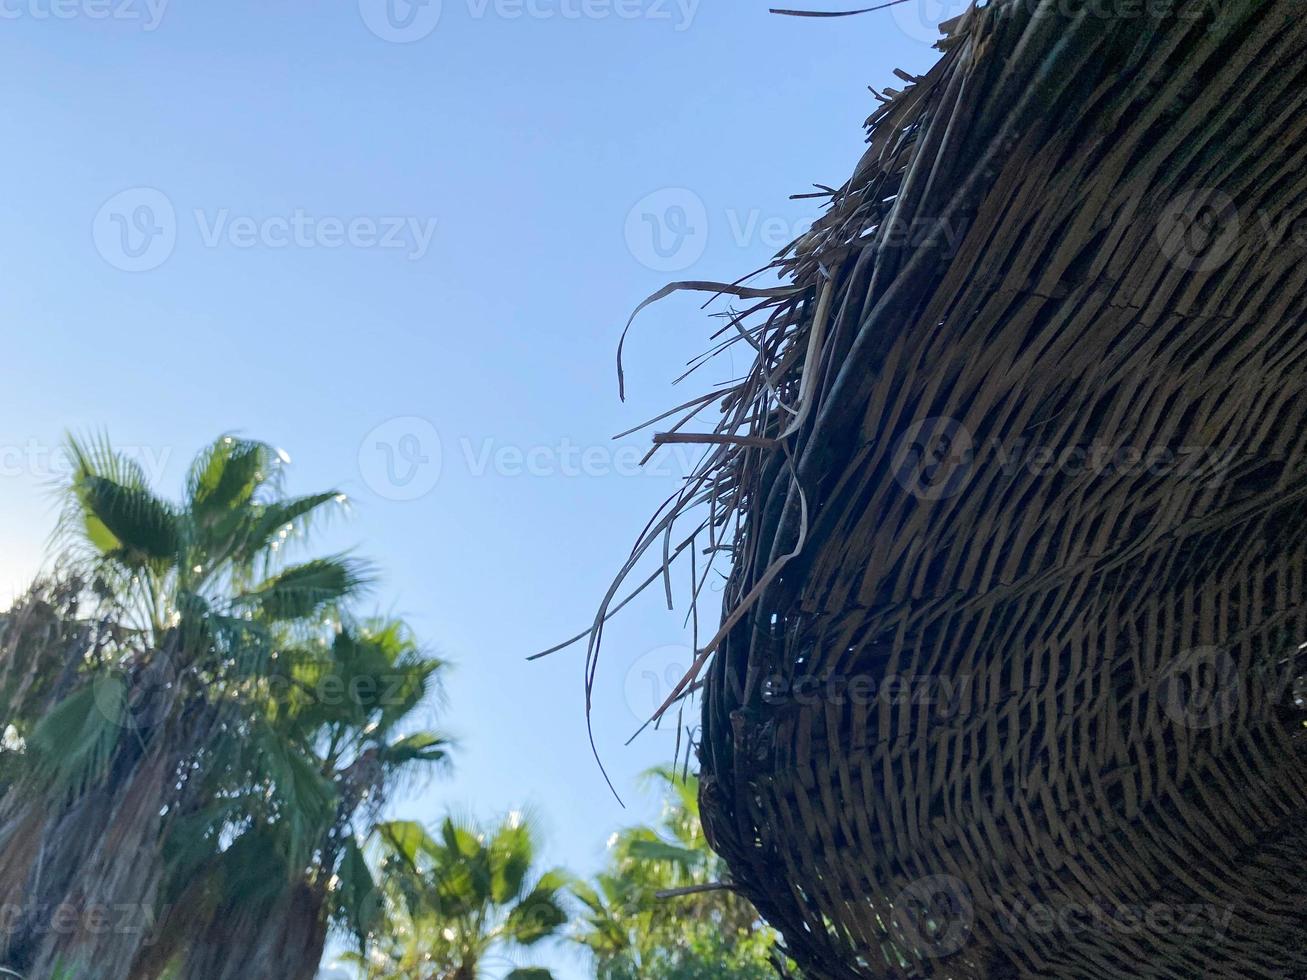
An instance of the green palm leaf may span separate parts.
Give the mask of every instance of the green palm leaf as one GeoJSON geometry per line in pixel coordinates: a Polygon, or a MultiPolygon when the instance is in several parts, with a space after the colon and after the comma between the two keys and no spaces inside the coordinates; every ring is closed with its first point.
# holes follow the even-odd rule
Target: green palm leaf
{"type": "Polygon", "coordinates": [[[433,855],[438,852],[437,846],[420,823],[413,821],[396,820],[378,824],[376,831],[386,847],[393,853],[399,855],[413,868],[418,867],[420,858],[423,854],[433,855]]]}
{"type": "MultiPolygon", "coordinates": [[[[164,866],[153,886],[162,900],[187,903],[186,930],[264,930],[257,914],[220,922],[232,909],[279,908],[301,895],[313,904],[306,911],[366,939],[374,936],[380,912],[379,888],[353,836],[354,821],[367,817],[404,769],[448,761],[451,741],[437,732],[414,730],[412,715],[435,686],[441,662],[425,657],[402,622],[359,619],[353,607],[372,579],[365,563],[337,554],[285,566],[282,546],[343,499],[333,491],[288,498],[282,492],[284,455],[262,443],[225,436],[203,452],[190,469],[179,506],[152,494],[142,468],[103,439],[68,439],[73,469],[62,487],[63,507],[56,539],[68,547],[59,564],[89,584],[86,598],[97,604],[85,628],[104,636],[90,645],[85,640],[51,671],[26,717],[10,712],[26,748],[2,754],[0,776],[11,790],[39,793],[52,809],[68,805],[68,796],[102,784],[108,806],[121,806],[126,789],[113,783],[141,751],[166,751],[177,777],[159,811],[164,866]],[[161,652],[172,671],[163,696],[130,704],[121,666],[140,665],[161,652]],[[69,692],[50,709],[46,705],[52,688],[69,692]]],[[[417,908],[474,900],[490,886],[490,863],[474,837],[458,834],[459,846],[479,851],[455,862],[444,899],[434,881],[409,893],[417,908]]],[[[441,846],[419,827],[389,826],[387,870],[404,861],[431,870],[441,863],[441,846]]],[[[177,975],[201,975],[208,968],[186,942],[174,936],[177,975]]]]}
{"type": "Polygon", "coordinates": [[[231,558],[238,563],[250,563],[272,545],[280,540],[283,532],[287,535],[293,530],[306,531],[310,521],[321,509],[340,501],[341,495],[335,490],[264,504],[253,504],[244,511],[237,512],[238,518],[234,519],[229,532],[234,541],[231,558]]]}
{"type": "Polygon", "coordinates": [[[337,908],[359,941],[361,950],[365,945],[369,934],[381,919],[381,895],[374,881],[363,854],[354,837],[350,835],[344,844],[344,852],[338,872],[339,886],[336,893],[337,908]]]}
{"type": "Polygon", "coordinates": [[[371,581],[366,564],[342,556],[314,560],[290,567],[259,585],[256,589],[237,598],[237,605],[250,609],[269,621],[282,622],[311,618],[331,606],[360,593],[371,581]]]}
{"type": "Polygon", "coordinates": [[[106,545],[112,550],[121,550],[130,559],[175,560],[180,540],[176,515],[170,506],[155,496],[148,489],[123,485],[101,476],[87,476],[78,481],[76,490],[86,514],[88,539],[104,553],[106,545]]]}
{"type": "MultiPolygon", "coordinates": [[[[569,917],[563,901],[571,881],[563,871],[551,870],[536,878],[530,871],[537,845],[530,825],[516,813],[499,825],[489,829],[470,821],[446,817],[432,836],[415,823],[399,822],[382,825],[382,840],[391,856],[386,861],[386,894],[391,920],[405,924],[392,943],[377,950],[384,965],[376,975],[382,977],[479,975],[479,966],[490,957],[509,953],[515,946],[531,946],[559,934],[569,917]]],[[[524,966],[513,974],[521,978],[547,977],[549,973],[524,966]]]]}
{"type": "Polygon", "coordinates": [[[137,461],[113,449],[106,435],[102,434],[79,438],[69,434],[65,441],[65,447],[72,465],[71,482],[75,484],[82,479],[89,476],[103,477],[121,485],[137,488],[147,488],[148,484],[143,470],[137,461]]]}
{"type": "Polygon", "coordinates": [[[187,480],[187,494],[190,511],[202,523],[211,522],[251,500],[259,486],[270,476],[277,461],[275,450],[263,443],[224,436],[198,455],[191,467],[187,480]]]}
{"type": "Polygon", "coordinates": [[[522,945],[532,945],[555,934],[570,919],[560,898],[570,879],[562,871],[555,869],[544,874],[532,890],[510,912],[506,922],[506,930],[513,940],[522,945]]]}
{"type": "Polygon", "coordinates": [[[626,847],[629,856],[638,860],[668,862],[690,869],[697,868],[703,865],[708,857],[704,851],[678,846],[659,839],[635,839],[627,842],[626,847]]]}
{"type": "Polygon", "coordinates": [[[504,905],[519,895],[534,857],[531,833],[526,824],[513,819],[495,832],[488,847],[491,866],[491,898],[504,905]]]}
{"type": "Polygon", "coordinates": [[[127,711],[127,687],[118,675],[106,675],[92,684],[86,685],[57,704],[35,725],[28,740],[28,747],[42,780],[57,792],[79,795],[89,786],[104,779],[123,730],[127,711]]]}
{"type": "Polygon", "coordinates": [[[276,806],[272,821],[276,825],[285,841],[289,867],[295,872],[306,865],[313,849],[335,817],[336,790],[294,745],[289,744],[272,729],[260,726],[253,742],[258,768],[267,774],[276,806]]]}
{"type": "Polygon", "coordinates": [[[397,767],[413,762],[443,763],[449,760],[449,752],[452,742],[448,737],[435,732],[420,732],[402,738],[383,748],[381,752],[382,761],[388,765],[397,767]]]}

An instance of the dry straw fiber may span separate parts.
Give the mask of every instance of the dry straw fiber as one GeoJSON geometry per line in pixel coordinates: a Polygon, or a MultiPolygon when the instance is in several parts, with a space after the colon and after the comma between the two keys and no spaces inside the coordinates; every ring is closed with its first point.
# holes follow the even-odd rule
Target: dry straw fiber
{"type": "Polygon", "coordinates": [[[729,554],[724,624],[679,692],[701,691],[704,820],[738,887],[783,931],[789,950],[812,977],[1307,977],[1307,776],[1300,644],[1307,640],[1307,396],[1303,211],[1307,196],[1307,9],[1300,0],[994,1],[947,25],[939,64],[884,100],[869,122],[869,149],[814,229],[777,260],[782,288],[723,290],[742,303],[722,336],[756,351],[751,373],[726,395],[705,463],[635,552],[729,554]],[[677,521],[695,524],[691,536],[671,538],[677,521]]]}

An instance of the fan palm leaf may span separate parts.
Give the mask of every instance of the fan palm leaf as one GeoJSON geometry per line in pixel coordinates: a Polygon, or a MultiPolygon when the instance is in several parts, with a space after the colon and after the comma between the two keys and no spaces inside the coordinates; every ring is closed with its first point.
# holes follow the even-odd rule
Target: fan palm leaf
{"type": "Polygon", "coordinates": [[[427,657],[402,623],[358,618],[352,610],[372,580],[367,564],[340,554],[287,563],[287,546],[344,500],[335,490],[291,498],[282,492],[285,455],[266,444],[225,435],[200,453],[187,474],[182,500],[173,503],[153,493],[138,465],[101,436],[67,441],[72,470],[60,490],[64,506],[56,534],[60,572],[70,584],[52,621],[69,637],[58,658],[37,655],[37,618],[0,624],[0,691],[20,749],[0,752],[0,882],[9,892],[38,894],[42,907],[57,908],[69,896],[97,894],[105,903],[172,911],[133,944],[113,937],[66,937],[35,919],[8,936],[0,966],[48,974],[59,961],[94,962],[104,980],[168,977],[312,976],[330,923],[351,931],[364,944],[375,924],[377,899],[358,842],[388,792],[413,768],[448,762],[450,739],[414,724],[414,713],[438,690],[441,662],[427,657]],[[103,843],[125,832],[138,843],[119,852],[103,843]],[[79,600],[95,604],[93,625],[80,626],[79,600]],[[129,812],[138,815],[131,828],[105,822],[129,812]],[[31,857],[44,855],[39,888],[31,857]]]}
{"type": "MultiPolygon", "coordinates": [[[[534,872],[539,838],[531,823],[516,813],[500,824],[488,828],[471,821],[446,816],[434,834],[412,821],[392,821],[377,827],[382,852],[381,875],[390,943],[363,962],[369,980],[404,980],[421,977],[475,978],[488,959],[509,955],[557,935],[568,920],[565,895],[572,881],[561,869],[534,872]]],[[[525,978],[549,976],[540,968],[520,967],[510,974],[525,978]]]]}

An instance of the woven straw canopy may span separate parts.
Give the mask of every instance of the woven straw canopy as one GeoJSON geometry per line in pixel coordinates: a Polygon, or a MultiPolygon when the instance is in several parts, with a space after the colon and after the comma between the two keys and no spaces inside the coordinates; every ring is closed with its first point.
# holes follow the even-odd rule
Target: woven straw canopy
{"type": "Polygon", "coordinates": [[[729,554],[724,623],[676,694],[702,693],[702,808],[711,843],[811,977],[1307,977],[1307,775],[1302,683],[1307,583],[1307,292],[1302,215],[1307,204],[1307,23],[1297,0],[1097,3],[996,0],[948,25],[936,68],[883,98],[869,123],[870,147],[817,226],[779,258],[780,288],[676,284],[735,296],[723,338],[755,349],[753,370],[727,394],[715,433],[665,432],[657,441],[707,442],[706,462],[635,552],[729,554]],[[701,514],[679,546],[671,527],[701,514]]]}

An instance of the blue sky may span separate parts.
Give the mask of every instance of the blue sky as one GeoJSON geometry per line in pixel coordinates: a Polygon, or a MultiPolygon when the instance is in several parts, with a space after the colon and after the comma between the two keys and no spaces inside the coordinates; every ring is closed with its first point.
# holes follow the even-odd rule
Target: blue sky
{"type": "MultiPolygon", "coordinates": [[[[7,363],[0,401],[0,588],[12,597],[41,565],[53,516],[47,490],[64,430],[105,429],[175,488],[193,451],[224,430],[267,439],[289,451],[295,488],[341,487],[353,500],[352,516],[330,535],[378,561],[384,572],[379,604],[408,617],[432,648],[455,663],[442,724],[460,739],[456,773],[395,804],[398,812],[431,820],[449,807],[490,817],[525,805],[540,817],[551,859],[582,873],[598,867],[613,829],[657,814],[636,789],[637,773],[672,756],[674,736],[657,732],[623,747],[672,669],[688,660],[682,610],[668,614],[656,597],[633,607],[609,630],[593,719],[605,762],[630,808],[623,810],[607,790],[586,744],[579,649],[530,666],[524,658],[583,627],[647,516],[675,486],[684,458],[636,470],[646,437],[610,437],[690,396],[669,383],[706,344],[711,325],[689,300],[672,300],[644,314],[628,347],[628,403],[618,402],[613,355],[626,313],[670,278],[734,278],[757,267],[814,216],[810,203],[787,200],[816,182],[839,184],[862,153],[861,124],[876,104],[865,86],[899,85],[892,68],[922,71],[934,61],[929,25],[955,13],[959,0],[915,0],[892,10],[845,20],[780,19],[749,0],[452,0],[410,8],[401,0],[316,4],[142,0],[5,0],[0,5],[0,120],[11,147],[0,159],[0,256],[7,363]]],[[[562,951],[548,954],[560,977],[584,977],[584,961],[562,951]]],[[[731,373],[726,361],[705,373],[695,388],[731,373]]]]}

